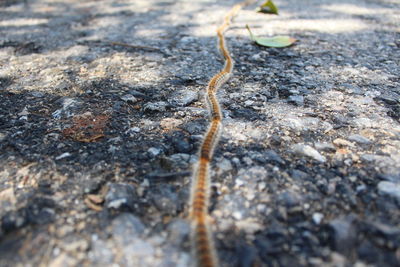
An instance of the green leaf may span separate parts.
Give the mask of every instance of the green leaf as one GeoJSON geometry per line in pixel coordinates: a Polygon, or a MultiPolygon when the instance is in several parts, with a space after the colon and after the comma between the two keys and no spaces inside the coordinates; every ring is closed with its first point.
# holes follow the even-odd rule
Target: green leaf
{"type": "Polygon", "coordinates": [[[246,27],[248,29],[250,36],[251,39],[259,45],[267,47],[274,47],[279,48],[286,47],[291,45],[298,40],[295,40],[297,39],[287,36],[277,36],[268,38],[258,37],[254,35],[251,31],[249,26],[247,24],[246,27]]]}
{"type": "Polygon", "coordinates": [[[270,0],[266,1],[266,2],[256,9],[257,12],[270,14],[274,14],[278,15],[278,9],[274,3],[270,0]]]}
{"type": "Polygon", "coordinates": [[[257,44],[268,47],[274,47],[278,48],[285,47],[292,45],[293,43],[297,41],[297,40],[291,37],[287,36],[274,36],[276,37],[266,38],[258,38],[255,40],[257,44]]]}

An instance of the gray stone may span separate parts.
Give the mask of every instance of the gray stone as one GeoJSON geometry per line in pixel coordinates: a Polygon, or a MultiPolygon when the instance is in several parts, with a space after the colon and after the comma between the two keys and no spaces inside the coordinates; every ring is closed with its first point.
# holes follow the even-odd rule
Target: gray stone
{"type": "Polygon", "coordinates": [[[385,166],[389,166],[393,164],[394,162],[392,158],[388,156],[385,156],[373,154],[363,154],[362,156],[361,154],[361,159],[366,162],[373,163],[371,162],[375,162],[377,163],[385,166]]]}
{"type": "Polygon", "coordinates": [[[379,177],[384,180],[396,183],[400,183],[400,172],[398,173],[385,173],[379,174],[379,177]]]}
{"type": "Polygon", "coordinates": [[[315,148],[320,151],[329,152],[335,152],[336,150],[335,146],[331,143],[324,143],[319,142],[315,143],[315,148]]]}
{"type": "Polygon", "coordinates": [[[377,123],[376,123],[372,120],[370,118],[362,117],[361,118],[357,118],[352,121],[352,123],[355,127],[364,128],[370,128],[374,127],[377,123]]]}
{"type": "Polygon", "coordinates": [[[113,183],[109,185],[109,189],[105,197],[105,206],[108,208],[119,209],[123,209],[134,210],[134,205],[138,198],[135,189],[133,185],[129,184],[121,184],[113,183]]]}
{"type": "Polygon", "coordinates": [[[356,229],[354,223],[354,217],[350,215],[343,218],[338,218],[331,221],[329,223],[330,228],[333,230],[333,243],[335,250],[347,256],[351,256],[356,240],[357,234],[356,229]]]}
{"type": "Polygon", "coordinates": [[[372,142],[369,139],[361,135],[355,134],[350,136],[349,135],[348,140],[353,141],[360,144],[369,144],[372,142]]]}
{"type": "Polygon", "coordinates": [[[112,248],[108,247],[108,243],[105,241],[100,239],[99,240],[97,236],[93,236],[95,237],[92,237],[91,248],[88,254],[89,259],[95,264],[99,266],[111,266],[114,260],[115,255],[114,254],[112,250],[112,248]]]}
{"type": "Polygon", "coordinates": [[[63,106],[59,109],[58,109],[52,113],[53,118],[58,119],[64,118],[68,118],[74,115],[76,111],[81,107],[82,102],[76,98],[66,97],[56,101],[63,106]]]}
{"type": "Polygon", "coordinates": [[[159,148],[152,147],[148,149],[148,152],[154,157],[160,154],[160,153],[163,151],[159,148]]]}
{"type": "Polygon", "coordinates": [[[400,201],[400,184],[387,181],[383,181],[379,182],[377,187],[380,194],[390,196],[400,201]]]}
{"type": "Polygon", "coordinates": [[[319,225],[324,217],[325,216],[321,213],[317,212],[312,215],[312,219],[315,224],[319,225]]]}
{"type": "Polygon", "coordinates": [[[172,136],[170,141],[172,144],[176,152],[181,153],[188,153],[191,151],[192,147],[190,143],[189,144],[188,139],[182,132],[178,132],[172,136]]]}
{"type": "Polygon", "coordinates": [[[124,101],[132,104],[137,102],[137,100],[134,96],[130,94],[125,94],[127,95],[124,95],[120,98],[124,101]]]}
{"type": "Polygon", "coordinates": [[[218,175],[222,175],[224,173],[228,172],[232,170],[232,166],[231,162],[227,159],[225,159],[225,158],[221,160],[217,165],[217,171],[218,175]]]}
{"type": "Polygon", "coordinates": [[[161,101],[157,102],[146,103],[143,107],[143,110],[149,112],[161,112],[165,111],[167,106],[168,106],[168,103],[161,101]]]}
{"type": "Polygon", "coordinates": [[[370,229],[389,238],[390,239],[394,239],[394,242],[397,239],[400,234],[400,228],[396,226],[391,225],[376,221],[372,221],[374,222],[368,222],[367,225],[373,229],[370,229]]]}
{"type": "Polygon", "coordinates": [[[172,100],[174,104],[175,104],[179,106],[186,106],[198,100],[198,93],[195,91],[189,91],[185,90],[175,97],[176,98],[172,100]]]}
{"type": "Polygon", "coordinates": [[[310,176],[306,173],[297,169],[294,169],[290,171],[290,174],[293,179],[302,180],[304,180],[310,176]]]}
{"type": "Polygon", "coordinates": [[[290,95],[288,98],[288,102],[291,103],[293,103],[297,105],[297,106],[301,106],[304,105],[304,97],[300,95],[290,95]]]}
{"type": "Polygon", "coordinates": [[[172,155],[168,158],[171,162],[173,166],[180,168],[187,168],[189,164],[190,158],[191,158],[189,154],[182,153],[178,153],[172,155]]]}
{"type": "Polygon", "coordinates": [[[128,245],[133,239],[138,237],[143,236],[145,229],[144,225],[139,218],[129,213],[122,213],[112,221],[112,228],[113,238],[118,239],[122,245],[128,245]]]}
{"type": "Polygon", "coordinates": [[[190,225],[187,220],[180,219],[176,219],[169,224],[167,228],[168,236],[171,245],[180,246],[189,238],[190,230],[191,229],[190,225]]]}
{"type": "Polygon", "coordinates": [[[280,156],[273,150],[268,150],[265,153],[266,159],[267,161],[276,162],[274,163],[284,164],[284,162],[280,156]]]}
{"type": "Polygon", "coordinates": [[[155,249],[153,245],[146,241],[142,239],[131,239],[131,242],[122,248],[125,256],[128,262],[131,263],[136,263],[131,266],[146,266],[144,263],[146,258],[143,257],[149,257],[154,255],[155,249]]]}
{"type": "Polygon", "coordinates": [[[139,127],[131,127],[133,128],[129,128],[126,132],[128,134],[138,133],[142,131],[141,130],[139,127]]]}
{"type": "Polygon", "coordinates": [[[282,192],[278,197],[278,200],[287,207],[289,208],[292,207],[297,206],[302,202],[302,198],[301,197],[298,193],[291,190],[290,190],[282,192]]]}
{"type": "Polygon", "coordinates": [[[129,90],[129,94],[135,97],[140,98],[146,98],[146,95],[136,90],[129,90]]]}
{"type": "Polygon", "coordinates": [[[316,150],[310,146],[309,145],[301,144],[296,144],[292,146],[292,148],[293,152],[301,156],[306,156],[311,158],[319,162],[326,162],[326,158],[323,156],[316,150]]]}

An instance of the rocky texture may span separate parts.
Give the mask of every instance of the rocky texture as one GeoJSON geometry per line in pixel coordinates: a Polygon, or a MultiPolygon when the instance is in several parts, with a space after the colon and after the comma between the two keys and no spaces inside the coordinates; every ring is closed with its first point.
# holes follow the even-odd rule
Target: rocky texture
{"type": "MultiPolygon", "coordinates": [[[[191,166],[197,159],[197,149],[208,124],[203,94],[208,80],[222,65],[216,46],[215,27],[235,1],[106,1],[6,0],[0,4],[0,266],[187,266],[193,263],[188,242],[189,225],[185,222],[191,166]]],[[[399,197],[400,171],[400,105],[399,2],[394,0],[276,1],[281,16],[255,14],[254,6],[241,11],[227,34],[227,40],[236,64],[233,77],[218,94],[223,107],[225,128],[213,162],[213,195],[210,208],[219,256],[224,266],[400,266],[399,197]],[[282,49],[269,49],[257,46],[249,40],[244,24],[249,24],[257,35],[289,34],[299,40],[293,47],[282,49]]]]}

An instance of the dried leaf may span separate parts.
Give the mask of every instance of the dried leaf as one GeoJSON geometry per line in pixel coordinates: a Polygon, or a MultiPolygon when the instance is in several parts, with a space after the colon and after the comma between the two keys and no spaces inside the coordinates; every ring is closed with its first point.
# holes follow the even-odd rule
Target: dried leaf
{"type": "Polygon", "coordinates": [[[274,14],[278,15],[278,9],[274,3],[270,0],[266,1],[266,2],[256,9],[257,12],[269,14],[274,14]]]}
{"type": "Polygon", "coordinates": [[[97,142],[100,138],[104,137],[104,131],[107,125],[109,119],[109,115],[99,115],[95,116],[89,112],[84,114],[73,116],[73,125],[63,130],[63,135],[71,138],[77,141],[82,142],[97,142]]]}
{"type": "Polygon", "coordinates": [[[102,211],[103,207],[100,205],[93,203],[89,198],[85,198],[84,201],[84,202],[87,206],[88,207],[91,209],[100,212],[98,211],[102,211]]]}
{"type": "Polygon", "coordinates": [[[104,201],[104,197],[100,195],[90,194],[87,195],[87,199],[89,199],[92,203],[99,204],[103,203],[104,201]]]}
{"type": "Polygon", "coordinates": [[[250,36],[251,39],[259,45],[269,47],[273,47],[277,48],[286,47],[291,45],[298,40],[295,40],[297,39],[287,36],[278,36],[266,38],[254,36],[249,27],[247,24],[246,27],[248,29],[250,36]]]}

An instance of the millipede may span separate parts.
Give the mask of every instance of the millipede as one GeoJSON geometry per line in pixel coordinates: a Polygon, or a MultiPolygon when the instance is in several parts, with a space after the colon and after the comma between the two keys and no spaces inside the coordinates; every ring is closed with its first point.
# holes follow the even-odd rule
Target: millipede
{"type": "Polygon", "coordinates": [[[199,159],[197,163],[194,167],[192,178],[190,202],[189,214],[189,218],[191,222],[191,234],[192,250],[198,267],[212,267],[219,266],[218,258],[213,241],[208,212],[210,193],[210,176],[209,172],[211,160],[222,130],[222,119],[223,117],[216,93],[221,86],[227,82],[232,73],[234,63],[225,44],[224,32],[228,29],[232,19],[245,6],[253,1],[245,1],[234,6],[226,15],[222,24],[217,28],[218,46],[225,60],[225,64],[221,71],[211,78],[206,88],[206,92],[205,96],[210,116],[210,124],[204,136],[204,138],[199,150],[199,159]]]}

